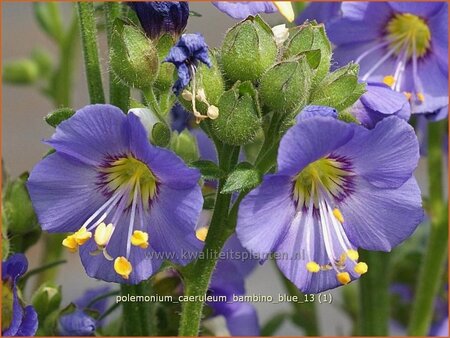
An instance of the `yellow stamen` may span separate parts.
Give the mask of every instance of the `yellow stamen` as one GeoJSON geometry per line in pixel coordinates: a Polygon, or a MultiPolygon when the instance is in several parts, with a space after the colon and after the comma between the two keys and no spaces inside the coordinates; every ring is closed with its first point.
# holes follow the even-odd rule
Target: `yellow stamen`
{"type": "Polygon", "coordinates": [[[294,10],[290,1],[273,1],[274,5],[278,8],[279,12],[290,22],[293,22],[295,18],[294,10]]]}
{"type": "Polygon", "coordinates": [[[121,256],[122,257],[117,257],[114,262],[114,269],[122,278],[127,279],[128,279],[130,274],[132,271],[132,266],[131,264],[125,257],[121,256]]]}
{"type": "Polygon", "coordinates": [[[351,280],[349,273],[345,272],[341,272],[337,274],[336,277],[339,282],[344,285],[348,284],[351,280]]]}
{"type": "Polygon", "coordinates": [[[344,265],[345,262],[347,257],[347,253],[342,253],[340,256],[339,261],[337,261],[337,265],[341,265],[340,266],[344,265]]]}
{"type": "Polygon", "coordinates": [[[404,94],[409,102],[410,98],[411,100],[412,94],[411,92],[404,92],[404,94]]]}
{"type": "Polygon", "coordinates": [[[309,272],[316,273],[320,271],[320,265],[315,262],[311,261],[306,264],[306,267],[309,272]]]}
{"type": "Polygon", "coordinates": [[[339,209],[335,208],[334,210],[333,208],[333,214],[337,220],[341,223],[344,223],[344,218],[342,214],[339,209]]]}
{"type": "Polygon", "coordinates": [[[383,77],[383,83],[384,83],[390,87],[391,87],[395,84],[395,80],[394,76],[390,75],[383,77]]]}
{"type": "Polygon", "coordinates": [[[102,223],[98,225],[95,231],[94,235],[94,239],[96,243],[99,247],[103,247],[107,245],[111,236],[113,229],[113,224],[111,224],[111,223],[107,225],[103,222],[102,223]]]}
{"type": "Polygon", "coordinates": [[[72,235],[78,245],[82,245],[88,240],[92,237],[92,233],[88,231],[87,230],[87,229],[83,227],[77,231],[72,235]]]}
{"type": "Polygon", "coordinates": [[[425,100],[424,94],[420,92],[419,92],[416,94],[418,99],[420,102],[424,102],[425,100]]]}
{"type": "Polygon", "coordinates": [[[364,262],[358,262],[354,268],[354,271],[359,274],[361,275],[366,273],[368,270],[368,265],[364,262]]]}
{"type": "Polygon", "coordinates": [[[204,242],[207,236],[208,231],[208,227],[202,227],[196,230],[196,236],[199,240],[204,242]]]}
{"type": "Polygon", "coordinates": [[[131,244],[135,246],[138,246],[143,249],[147,249],[149,245],[148,240],[149,237],[147,232],[136,230],[133,234],[131,238],[131,244]]]}
{"type": "Polygon", "coordinates": [[[75,252],[77,251],[78,245],[73,235],[69,235],[62,241],[62,245],[67,248],[71,252],[75,252]]]}
{"type": "Polygon", "coordinates": [[[355,250],[351,250],[353,249],[349,250],[348,250],[346,254],[347,254],[348,257],[354,261],[358,260],[359,256],[358,252],[355,250]]]}

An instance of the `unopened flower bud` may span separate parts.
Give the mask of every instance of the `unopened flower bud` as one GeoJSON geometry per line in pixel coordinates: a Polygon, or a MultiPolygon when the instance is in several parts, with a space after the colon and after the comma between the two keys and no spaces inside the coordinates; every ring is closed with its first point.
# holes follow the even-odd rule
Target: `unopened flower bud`
{"type": "Polygon", "coordinates": [[[22,59],[5,63],[3,70],[3,81],[7,83],[18,84],[31,84],[37,81],[39,74],[39,68],[37,64],[33,61],[28,59],[22,59]]]}
{"type": "Polygon", "coordinates": [[[239,23],[228,31],[222,44],[221,53],[222,62],[225,74],[230,80],[234,82],[238,80],[244,81],[249,80],[253,81],[259,78],[265,70],[275,63],[277,55],[277,47],[274,36],[270,27],[258,16],[251,17],[239,23]]]}
{"type": "Polygon", "coordinates": [[[141,31],[130,25],[126,25],[123,21],[117,20],[114,26],[114,32],[112,36],[111,42],[110,65],[113,72],[122,82],[131,87],[142,89],[150,87],[157,77],[159,68],[159,64],[157,52],[151,40],[146,37],[141,31]]]}

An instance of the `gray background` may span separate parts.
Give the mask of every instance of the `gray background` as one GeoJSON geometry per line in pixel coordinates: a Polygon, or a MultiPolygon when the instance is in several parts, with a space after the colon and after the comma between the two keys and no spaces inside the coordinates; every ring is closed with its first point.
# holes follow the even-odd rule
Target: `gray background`
{"type": "MultiPolygon", "coordinates": [[[[39,141],[51,135],[53,129],[44,123],[43,118],[53,108],[51,103],[33,88],[4,85],[2,106],[3,118],[2,128],[3,136],[3,157],[9,172],[13,177],[29,170],[39,161],[48,148],[39,141]]],[[[3,61],[28,56],[33,48],[39,46],[45,48],[56,56],[56,49],[52,43],[39,29],[34,20],[31,3],[3,3],[2,30],[2,41],[3,61]]],[[[187,28],[188,32],[201,32],[210,46],[219,46],[225,32],[235,21],[220,12],[209,3],[191,3],[191,9],[204,15],[200,18],[192,17],[187,28]]],[[[67,254],[68,263],[60,270],[59,281],[63,286],[64,303],[68,303],[83,293],[87,287],[100,284],[85,275],[78,256],[67,254]]],[[[276,299],[280,293],[285,293],[272,262],[267,262],[264,266],[258,267],[247,281],[248,294],[272,295],[276,299]]],[[[317,304],[320,314],[321,331],[323,335],[334,335],[349,334],[349,320],[338,307],[340,290],[332,291],[334,298],[333,304],[317,304]]],[[[80,50],[77,68],[75,74],[74,109],[89,104],[80,50]]],[[[275,313],[290,310],[290,304],[255,303],[262,324],[275,313]]],[[[42,247],[36,244],[27,254],[32,268],[37,266],[42,247]]],[[[284,335],[299,335],[303,333],[290,324],[284,324],[277,334],[284,335]]],[[[264,16],[273,25],[283,22],[279,13],[264,16]]],[[[103,65],[106,66],[105,46],[104,35],[100,41],[103,65]]],[[[71,4],[63,4],[64,12],[69,17],[71,4]]],[[[218,319],[212,323],[216,328],[222,326],[224,320],[218,319]]]]}

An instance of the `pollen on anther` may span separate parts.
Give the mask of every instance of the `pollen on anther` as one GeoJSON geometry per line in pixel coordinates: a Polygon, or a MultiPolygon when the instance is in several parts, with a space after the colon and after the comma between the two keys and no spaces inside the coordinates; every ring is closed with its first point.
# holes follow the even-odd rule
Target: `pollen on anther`
{"type": "Polygon", "coordinates": [[[394,76],[390,75],[388,75],[383,78],[383,83],[384,83],[390,87],[391,87],[395,84],[395,80],[394,76]]]}
{"type": "Polygon", "coordinates": [[[339,209],[335,208],[334,210],[333,208],[333,214],[337,220],[341,223],[344,223],[344,218],[342,214],[339,209]]]}
{"type": "Polygon", "coordinates": [[[197,239],[204,242],[207,236],[208,231],[208,227],[202,227],[196,230],[196,235],[197,239]]]}
{"type": "Polygon", "coordinates": [[[92,233],[88,231],[87,230],[87,229],[83,227],[77,231],[72,235],[74,239],[78,245],[82,245],[88,240],[92,237],[92,233]]]}
{"type": "Polygon", "coordinates": [[[336,277],[339,282],[344,285],[348,284],[351,280],[349,273],[345,272],[341,272],[337,274],[336,277]]]}
{"type": "Polygon", "coordinates": [[[77,251],[78,245],[73,235],[69,235],[62,241],[62,245],[67,248],[68,248],[69,251],[73,253],[77,251]]]}
{"type": "Polygon", "coordinates": [[[102,223],[98,225],[95,231],[94,235],[94,239],[96,243],[98,246],[103,247],[107,245],[111,236],[113,229],[113,224],[109,223],[111,224],[106,225],[106,224],[102,222],[102,223]]]}
{"type": "Polygon", "coordinates": [[[147,233],[143,231],[135,230],[131,238],[131,244],[135,246],[138,246],[143,249],[147,249],[149,245],[148,240],[149,237],[147,233]]]}
{"type": "Polygon", "coordinates": [[[348,257],[354,261],[358,260],[359,256],[358,252],[355,250],[351,249],[346,252],[346,253],[348,257]]]}
{"type": "Polygon", "coordinates": [[[416,94],[419,101],[423,103],[425,100],[424,94],[420,92],[416,94]]]}
{"type": "Polygon", "coordinates": [[[320,271],[320,265],[315,262],[311,261],[306,264],[306,267],[309,272],[316,273],[320,271]]]}
{"type": "Polygon", "coordinates": [[[128,279],[132,271],[132,266],[131,264],[125,257],[121,256],[122,257],[117,257],[114,262],[114,268],[115,272],[119,274],[122,278],[127,279],[128,279]]]}
{"type": "Polygon", "coordinates": [[[354,270],[355,272],[361,275],[366,273],[368,270],[368,265],[364,262],[360,262],[355,265],[354,270]]]}

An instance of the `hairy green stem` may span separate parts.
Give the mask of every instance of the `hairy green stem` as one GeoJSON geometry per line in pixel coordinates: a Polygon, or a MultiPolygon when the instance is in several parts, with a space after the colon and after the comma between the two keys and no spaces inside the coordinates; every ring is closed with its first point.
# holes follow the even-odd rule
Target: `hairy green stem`
{"type": "MultiPolygon", "coordinates": [[[[150,302],[131,302],[123,301],[122,306],[123,311],[122,318],[122,325],[123,335],[128,336],[156,336],[157,334],[156,309],[154,304],[150,302]]],[[[133,285],[121,284],[121,295],[126,297],[131,296],[149,296],[152,294],[151,281],[144,281],[139,284],[133,285]]]]}
{"type": "Polygon", "coordinates": [[[442,145],[442,136],[447,124],[447,120],[436,123],[428,123],[428,168],[429,190],[429,206],[430,204],[429,216],[431,224],[431,229],[426,251],[422,262],[417,286],[408,329],[408,334],[416,336],[426,336],[429,331],[433,315],[433,306],[437,295],[442,284],[442,277],[445,270],[445,261],[447,257],[448,241],[448,206],[443,197],[443,165],[442,158],[443,154],[442,145]]]}
{"type": "Polygon", "coordinates": [[[86,2],[77,2],[81,35],[86,73],[89,94],[91,103],[104,103],[105,101],[102,82],[98,48],[97,43],[97,31],[96,27],[94,6],[93,2],[86,2]]]}
{"type": "MultiPolygon", "coordinates": [[[[110,72],[109,77],[109,87],[110,103],[115,106],[116,106],[126,113],[129,107],[130,88],[124,84],[110,72]]],[[[104,2],[105,10],[106,22],[106,26],[108,41],[108,45],[111,49],[111,40],[113,29],[114,22],[121,14],[122,4],[118,2],[104,2]]]]}
{"type": "MultiPolygon", "coordinates": [[[[206,295],[211,277],[219,255],[226,241],[234,230],[232,225],[235,221],[228,219],[228,214],[231,198],[231,194],[221,194],[220,191],[225,183],[225,179],[220,179],[219,184],[214,211],[203,251],[205,258],[197,260],[183,270],[186,296],[202,296],[206,295]]],[[[179,334],[181,336],[198,336],[204,302],[199,300],[190,302],[184,302],[182,306],[179,334]]],[[[223,146],[219,153],[219,163],[221,168],[228,172],[234,167],[237,162],[239,153],[239,147],[235,147],[223,146]]]]}
{"type": "Polygon", "coordinates": [[[389,271],[389,254],[382,252],[366,251],[362,250],[360,253],[360,260],[366,262],[369,267],[369,272],[361,277],[358,282],[360,290],[359,303],[359,316],[360,321],[359,334],[365,336],[387,336],[389,333],[389,319],[390,309],[389,286],[389,275],[387,275],[389,271]]]}

